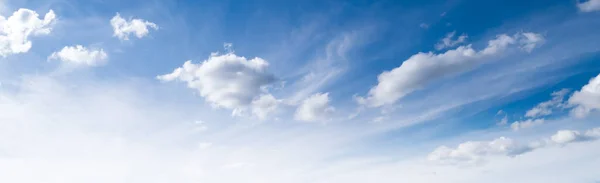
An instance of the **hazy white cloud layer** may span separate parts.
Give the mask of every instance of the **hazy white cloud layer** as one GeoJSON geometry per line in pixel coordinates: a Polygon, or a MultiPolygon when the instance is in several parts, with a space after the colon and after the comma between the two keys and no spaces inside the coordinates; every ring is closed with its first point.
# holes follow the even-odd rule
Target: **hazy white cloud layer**
{"type": "Polygon", "coordinates": [[[415,54],[403,62],[400,66],[389,71],[385,71],[378,76],[378,84],[371,88],[366,98],[359,98],[359,102],[371,107],[375,107],[392,104],[406,95],[424,87],[431,82],[443,78],[459,74],[470,70],[487,61],[492,60],[507,53],[507,49],[511,46],[515,45],[526,51],[530,51],[542,42],[541,35],[533,33],[519,33],[512,36],[504,35],[506,34],[499,35],[494,39],[490,40],[486,48],[479,50],[473,49],[471,45],[461,46],[455,49],[438,54],[432,52],[415,54]]]}
{"type": "MultiPolygon", "coordinates": [[[[151,183],[166,182],[188,183],[195,182],[219,182],[226,183],[249,182],[264,183],[343,182],[352,183],[373,182],[390,183],[398,181],[420,183],[455,182],[546,182],[550,181],[560,183],[583,182],[600,178],[596,171],[600,164],[598,139],[600,132],[598,128],[582,132],[567,130],[560,131],[549,138],[542,138],[534,143],[522,144],[519,140],[505,137],[490,141],[477,141],[464,143],[455,148],[440,148],[426,157],[426,153],[414,156],[403,156],[404,160],[396,162],[394,154],[384,158],[380,156],[339,156],[340,153],[356,152],[360,146],[354,139],[360,136],[356,131],[343,128],[280,128],[272,126],[251,126],[238,125],[225,129],[217,127],[235,121],[197,121],[199,112],[203,118],[211,119],[210,113],[149,95],[147,91],[159,91],[156,87],[127,82],[118,84],[112,83],[90,82],[75,83],[44,76],[26,76],[16,86],[20,90],[0,90],[0,137],[0,181],[24,183],[44,182],[53,183],[102,182],[126,183],[137,182],[151,183]],[[551,178],[544,175],[560,170],[562,176],[551,178]],[[447,165],[478,165],[460,168],[447,165]]],[[[325,98],[326,94],[320,94],[316,97],[325,98]]]]}
{"type": "Polygon", "coordinates": [[[148,35],[151,28],[152,29],[156,30],[160,27],[154,23],[141,19],[130,19],[128,20],[121,17],[118,12],[110,21],[110,23],[113,28],[114,36],[122,40],[129,40],[129,36],[132,35],[136,36],[138,38],[142,38],[148,35]]]}
{"type": "Polygon", "coordinates": [[[55,60],[59,60],[63,62],[68,64],[90,66],[96,66],[100,65],[105,64],[108,58],[107,54],[103,49],[97,48],[87,48],[80,45],[74,46],[66,46],[59,51],[53,53],[47,58],[55,60]]]}
{"type": "Polygon", "coordinates": [[[29,38],[32,36],[46,35],[51,33],[53,25],[56,20],[56,16],[52,10],[45,14],[44,18],[40,18],[38,13],[32,10],[26,9],[19,9],[10,16],[8,18],[0,15],[0,56],[5,57],[15,54],[28,52],[32,46],[32,42],[29,38]]]}

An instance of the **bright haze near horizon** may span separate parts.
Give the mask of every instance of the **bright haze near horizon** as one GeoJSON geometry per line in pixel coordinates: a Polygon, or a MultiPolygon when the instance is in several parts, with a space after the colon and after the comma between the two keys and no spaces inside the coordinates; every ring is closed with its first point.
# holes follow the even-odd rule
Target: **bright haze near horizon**
{"type": "Polygon", "coordinates": [[[369,182],[384,183],[500,183],[513,182],[536,183],[594,183],[600,180],[600,0],[448,0],[317,1],[313,0],[270,1],[266,0],[127,0],[0,0],[0,182],[15,183],[361,183],[369,182]]]}

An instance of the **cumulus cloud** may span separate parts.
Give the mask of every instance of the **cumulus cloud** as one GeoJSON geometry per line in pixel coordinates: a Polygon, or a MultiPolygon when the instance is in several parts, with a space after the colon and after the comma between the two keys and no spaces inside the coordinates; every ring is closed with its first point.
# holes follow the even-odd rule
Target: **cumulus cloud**
{"type": "Polygon", "coordinates": [[[296,110],[294,118],[300,121],[307,121],[309,122],[326,120],[335,109],[329,105],[329,101],[328,93],[318,93],[313,95],[302,101],[300,105],[296,110]]]}
{"type": "Polygon", "coordinates": [[[455,148],[451,148],[444,146],[439,147],[431,153],[429,154],[428,159],[429,161],[433,161],[444,164],[453,164],[465,162],[471,164],[477,164],[481,162],[484,157],[489,156],[514,156],[530,150],[530,147],[521,145],[515,141],[509,138],[501,137],[491,141],[471,141],[460,144],[455,148]]]}
{"type": "Polygon", "coordinates": [[[447,48],[451,48],[455,46],[465,42],[468,37],[467,35],[463,34],[457,37],[456,40],[453,40],[456,34],[456,31],[454,31],[449,33],[435,45],[436,50],[442,50],[447,48]]]}
{"type": "Polygon", "coordinates": [[[281,100],[276,99],[275,97],[270,94],[264,94],[252,101],[252,106],[251,108],[253,115],[257,117],[262,120],[266,119],[266,118],[272,114],[277,111],[278,108],[281,103],[281,100]]]}
{"type": "Polygon", "coordinates": [[[16,11],[9,17],[0,16],[0,55],[4,57],[9,55],[28,52],[32,46],[32,42],[28,39],[32,36],[46,35],[51,33],[56,17],[53,11],[49,10],[42,19],[40,19],[38,13],[32,10],[26,9],[20,9],[16,11]]]}
{"type": "Polygon", "coordinates": [[[578,142],[598,140],[600,137],[600,128],[593,128],[583,133],[573,130],[560,130],[558,131],[548,139],[540,139],[526,144],[522,144],[510,138],[502,137],[489,141],[470,141],[459,144],[456,148],[452,148],[445,146],[440,146],[428,155],[428,160],[436,163],[448,165],[477,165],[485,162],[486,159],[495,156],[513,157],[527,153],[537,149],[558,145],[563,146],[571,143],[578,142]]]}
{"type": "Polygon", "coordinates": [[[251,104],[261,107],[267,107],[262,109],[254,111],[255,114],[262,115],[269,113],[274,106],[275,102],[268,96],[259,97],[263,92],[262,88],[266,87],[276,81],[276,78],[271,74],[267,72],[268,62],[260,58],[248,59],[231,53],[222,55],[214,54],[200,64],[195,64],[190,61],[186,61],[182,67],[176,69],[171,73],[163,75],[157,76],[160,81],[178,81],[185,82],[188,88],[194,89],[198,91],[199,95],[214,106],[234,110],[235,113],[246,110],[251,104]]]}
{"type": "Polygon", "coordinates": [[[478,51],[472,48],[471,45],[461,46],[455,49],[446,51],[445,53],[435,54],[431,52],[415,54],[405,61],[398,67],[390,71],[386,71],[378,76],[378,84],[371,88],[366,98],[359,97],[357,102],[372,107],[377,107],[388,104],[392,104],[406,95],[422,88],[432,81],[469,71],[483,62],[487,61],[499,56],[512,45],[516,45],[523,48],[532,49],[539,45],[537,37],[542,35],[532,33],[519,33],[513,36],[509,36],[504,34],[498,36],[494,39],[489,41],[487,47],[478,51]]]}
{"type": "Polygon", "coordinates": [[[108,56],[103,49],[95,48],[87,48],[80,45],[74,46],[67,46],[61,49],[60,51],[52,53],[48,58],[50,59],[59,60],[63,62],[68,64],[79,65],[92,66],[96,66],[104,64],[107,60],[108,56]]]}
{"type": "Polygon", "coordinates": [[[581,90],[577,91],[568,99],[568,103],[574,107],[571,111],[571,114],[576,117],[581,118],[587,116],[590,112],[595,110],[600,109],[600,74],[590,80],[589,83],[582,87],[581,90]]]}
{"type": "Polygon", "coordinates": [[[512,130],[517,131],[521,129],[534,127],[535,126],[541,125],[543,124],[545,120],[543,119],[528,119],[523,121],[519,121],[513,122],[510,126],[512,130]]]}
{"type": "Polygon", "coordinates": [[[588,12],[599,11],[600,9],[600,0],[588,0],[586,1],[577,3],[577,5],[578,9],[582,12],[588,12]]]}
{"type": "Polygon", "coordinates": [[[546,116],[552,114],[553,110],[557,108],[562,108],[566,107],[566,104],[564,103],[564,99],[566,95],[570,92],[569,89],[561,89],[563,90],[556,91],[551,94],[552,98],[553,99],[538,104],[538,105],[531,109],[526,112],[525,117],[535,118],[536,117],[546,116]]]}
{"type": "Polygon", "coordinates": [[[143,38],[149,34],[149,29],[157,30],[158,26],[154,23],[141,19],[131,19],[127,20],[121,17],[118,12],[110,21],[111,26],[113,27],[114,32],[114,36],[122,40],[129,40],[129,36],[132,34],[139,38],[143,38]]]}

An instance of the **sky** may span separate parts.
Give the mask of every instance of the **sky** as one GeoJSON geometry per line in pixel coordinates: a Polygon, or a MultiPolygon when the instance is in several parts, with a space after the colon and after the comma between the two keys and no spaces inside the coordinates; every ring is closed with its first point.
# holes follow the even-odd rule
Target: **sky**
{"type": "Polygon", "coordinates": [[[600,182],[600,61],[600,14],[600,0],[565,1],[561,0],[448,0],[314,1],[226,0],[222,1],[162,0],[0,0],[0,182],[25,183],[157,183],[161,182],[184,183],[326,183],[401,182],[420,183],[459,182],[595,183],[600,182]]]}

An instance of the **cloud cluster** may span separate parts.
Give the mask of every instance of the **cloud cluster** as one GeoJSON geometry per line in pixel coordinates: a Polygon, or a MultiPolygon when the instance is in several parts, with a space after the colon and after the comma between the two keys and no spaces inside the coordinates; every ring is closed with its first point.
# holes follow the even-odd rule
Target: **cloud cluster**
{"type": "Polygon", "coordinates": [[[80,45],[74,46],[67,46],[61,49],[60,51],[52,53],[48,58],[50,59],[59,60],[65,63],[74,65],[91,66],[96,66],[104,64],[107,60],[108,56],[106,52],[102,49],[96,48],[87,48],[80,45]]]}
{"type": "Polygon", "coordinates": [[[600,74],[590,80],[589,83],[582,87],[580,91],[575,91],[572,96],[568,100],[568,104],[575,107],[571,110],[571,114],[576,117],[581,118],[585,117],[592,111],[600,109],[600,74]]]}
{"type": "Polygon", "coordinates": [[[521,144],[510,138],[505,137],[501,137],[491,141],[470,141],[459,144],[456,148],[452,148],[445,146],[440,146],[428,155],[428,160],[436,163],[448,165],[477,165],[485,162],[486,159],[495,156],[514,157],[538,149],[558,145],[563,146],[574,142],[591,141],[600,139],[600,128],[593,128],[583,133],[573,130],[560,130],[549,138],[535,141],[525,144],[521,144]]]}
{"type": "Polygon", "coordinates": [[[151,22],[141,19],[133,19],[127,20],[121,17],[119,13],[118,13],[110,20],[110,24],[113,26],[114,36],[122,40],[129,40],[129,36],[133,34],[138,38],[142,38],[149,34],[149,29],[153,29],[157,30],[159,27],[155,23],[151,22]]]}
{"type": "Polygon", "coordinates": [[[388,104],[392,104],[406,95],[420,89],[433,81],[468,71],[476,67],[482,63],[493,59],[502,55],[511,45],[515,45],[527,52],[542,43],[541,35],[533,33],[519,33],[512,36],[504,35],[506,34],[499,35],[494,39],[489,41],[487,47],[478,51],[473,49],[471,45],[462,46],[439,54],[430,53],[419,53],[412,56],[403,62],[400,66],[389,71],[385,71],[378,76],[378,84],[371,88],[366,98],[358,98],[359,103],[372,107],[377,107],[388,104]]]}
{"type": "Polygon", "coordinates": [[[0,56],[5,57],[14,54],[29,52],[32,46],[32,42],[28,39],[32,36],[46,35],[50,33],[56,20],[56,16],[52,10],[49,10],[42,19],[40,19],[38,13],[32,10],[26,9],[20,9],[16,11],[9,17],[0,16],[0,56]]]}
{"type": "Polygon", "coordinates": [[[206,60],[199,64],[195,64],[190,61],[186,61],[182,67],[175,69],[172,73],[161,75],[156,77],[162,81],[181,81],[186,83],[189,88],[197,90],[199,95],[214,106],[233,110],[239,112],[246,109],[253,104],[254,106],[265,107],[265,109],[255,110],[255,113],[261,116],[267,113],[275,106],[276,102],[269,96],[258,97],[263,93],[263,88],[271,84],[276,81],[275,77],[267,71],[268,62],[260,58],[247,59],[247,58],[238,56],[233,53],[223,54],[224,55],[213,54],[206,60]]]}
{"type": "Polygon", "coordinates": [[[329,99],[329,93],[318,93],[313,95],[302,101],[302,102],[296,111],[294,117],[296,120],[309,122],[316,121],[322,121],[326,120],[335,109],[329,105],[330,100],[329,99]]]}
{"type": "Polygon", "coordinates": [[[456,34],[456,31],[454,31],[449,33],[435,45],[435,49],[438,50],[442,50],[447,48],[451,48],[455,46],[465,42],[468,37],[466,34],[463,34],[457,37],[456,40],[453,40],[456,34]]]}
{"type": "Polygon", "coordinates": [[[587,12],[600,11],[600,0],[586,0],[588,1],[584,1],[577,3],[577,5],[578,9],[582,12],[587,12]]]}

